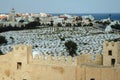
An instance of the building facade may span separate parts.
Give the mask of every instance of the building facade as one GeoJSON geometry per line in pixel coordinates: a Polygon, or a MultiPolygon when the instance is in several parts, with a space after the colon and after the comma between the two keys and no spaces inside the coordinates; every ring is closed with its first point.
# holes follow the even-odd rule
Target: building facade
{"type": "Polygon", "coordinates": [[[1,55],[0,58],[0,80],[120,80],[120,43],[118,40],[117,42],[111,41],[105,41],[103,45],[103,53],[101,54],[82,54],[73,58],[69,56],[68,57],[62,56],[59,58],[55,54],[54,56],[48,55],[36,55],[35,58],[33,58],[32,53],[32,46],[22,45],[17,45],[13,47],[13,50],[5,55],[1,55]]]}

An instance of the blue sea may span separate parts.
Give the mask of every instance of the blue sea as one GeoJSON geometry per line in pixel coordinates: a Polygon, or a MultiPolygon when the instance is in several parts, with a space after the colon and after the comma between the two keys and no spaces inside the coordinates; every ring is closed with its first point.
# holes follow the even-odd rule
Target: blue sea
{"type": "MultiPolygon", "coordinates": [[[[100,13],[92,14],[94,13],[89,13],[85,14],[87,13],[83,14],[77,14],[79,13],[75,14],[71,13],[73,14],[69,13],[67,13],[67,14],[79,16],[92,15],[95,19],[96,20],[106,19],[106,18],[110,17],[112,21],[113,20],[120,20],[120,13],[101,13],[99,14],[100,13]]],[[[65,13],[50,13],[54,16],[57,16],[65,13]]]]}

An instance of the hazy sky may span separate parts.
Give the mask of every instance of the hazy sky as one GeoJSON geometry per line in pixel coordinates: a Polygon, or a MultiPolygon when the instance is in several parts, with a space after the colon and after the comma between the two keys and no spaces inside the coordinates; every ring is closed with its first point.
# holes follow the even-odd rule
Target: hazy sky
{"type": "Polygon", "coordinates": [[[16,12],[24,12],[22,13],[28,12],[37,13],[41,12],[54,13],[120,13],[120,0],[0,0],[0,13],[3,13],[8,12],[13,8],[15,8],[16,12]]]}

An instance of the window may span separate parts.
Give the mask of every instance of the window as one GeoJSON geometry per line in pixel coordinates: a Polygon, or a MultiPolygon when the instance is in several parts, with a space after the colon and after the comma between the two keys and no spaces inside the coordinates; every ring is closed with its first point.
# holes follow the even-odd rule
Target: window
{"type": "Polygon", "coordinates": [[[92,80],[96,80],[93,78],[89,79],[92,80]]]}
{"type": "Polygon", "coordinates": [[[21,62],[17,62],[17,69],[21,69],[22,65],[22,63],[21,62]]]}
{"type": "Polygon", "coordinates": [[[111,59],[111,65],[113,65],[114,67],[115,63],[115,59],[111,59]]]}
{"type": "Polygon", "coordinates": [[[108,53],[108,55],[112,56],[112,50],[109,50],[108,53]]]}

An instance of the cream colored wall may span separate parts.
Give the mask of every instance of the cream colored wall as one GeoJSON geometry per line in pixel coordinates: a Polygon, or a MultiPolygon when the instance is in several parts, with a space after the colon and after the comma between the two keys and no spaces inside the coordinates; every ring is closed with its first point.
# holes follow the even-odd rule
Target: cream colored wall
{"type": "Polygon", "coordinates": [[[84,69],[87,69],[85,70],[86,74],[85,73],[86,79],[82,79],[84,80],[89,80],[93,78],[93,79],[98,80],[120,80],[120,76],[119,78],[120,73],[120,69],[112,67],[94,67],[88,66],[84,69]]]}
{"type": "Polygon", "coordinates": [[[86,80],[90,80],[93,79],[98,80],[102,80],[100,74],[101,74],[101,70],[99,68],[93,67],[86,67],[86,72],[85,77],[86,75],[86,80]]]}
{"type": "Polygon", "coordinates": [[[104,80],[120,80],[120,79],[116,79],[116,78],[115,74],[116,76],[115,69],[111,68],[104,68],[102,69],[101,70],[101,79],[104,80]]]}
{"type": "Polygon", "coordinates": [[[31,70],[30,76],[31,75],[32,80],[76,80],[76,70],[75,66],[48,66],[50,65],[46,66],[34,65],[36,64],[32,65],[34,64],[30,65],[31,67],[30,71],[31,70]],[[34,73],[36,74],[33,74],[34,73]]]}
{"type": "Polygon", "coordinates": [[[104,48],[103,54],[104,52],[103,56],[99,54],[95,54],[94,56],[96,57],[93,61],[92,59],[92,55],[90,54],[83,54],[78,56],[73,59],[72,57],[68,56],[67,59],[63,56],[59,59],[56,55],[53,60],[52,57],[50,55],[46,56],[47,58],[46,60],[44,55],[40,56],[42,57],[36,56],[33,60],[32,53],[32,47],[30,46],[22,45],[18,45],[13,48],[13,51],[5,55],[1,56],[0,57],[1,60],[0,61],[0,80],[21,80],[25,79],[30,80],[90,80],[91,78],[95,78],[95,80],[120,80],[120,76],[119,78],[120,72],[120,65],[114,67],[110,66],[110,61],[108,60],[112,58],[112,57],[117,59],[118,61],[119,59],[117,54],[113,54],[113,56],[111,57],[107,56],[107,50],[110,49],[114,50],[113,53],[118,53],[119,55],[119,51],[116,50],[119,49],[116,45],[119,43],[115,43],[114,47],[110,46],[113,43],[108,43],[110,44],[107,48],[105,44],[104,45],[103,50],[104,48]],[[21,62],[22,64],[21,69],[17,69],[17,62],[21,62]],[[117,49],[114,49],[115,48],[117,49]]]}
{"type": "Polygon", "coordinates": [[[110,41],[112,42],[105,41],[103,45],[103,65],[106,66],[111,66],[111,59],[115,59],[116,60],[115,65],[119,64],[117,63],[119,62],[120,62],[119,60],[118,62],[118,54],[120,53],[119,50],[120,47],[118,47],[119,45],[119,43],[117,42],[110,41]],[[108,55],[108,51],[111,50],[112,50],[112,56],[108,55]]]}
{"type": "Polygon", "coordinates": [[[78,56],[77,59],[78,65],[85,64],[91,64],[102,65],[103,59],[102,61],[103,56],[100,54],[94,54],[95,58],[96,59],[91,58],[93,57],[93,54],[82,54],[78,56]]]}
{"type": "Polygon", "coordinates": [[[120,73],[120,68],[116,70],[116,74],[114,74],[118,77],[115,78],[118,80],[120,80],[120,75],[119,77],[120,73]]]}
{"type": "Polygon", "coordinates": [[[120,40],[118,43],[117,41],[117,46],[118,44],[117,48],[118,54],[117,53],[118,64],[120,64],[120,40]]]}
{"type": "Polygon", "coordinates": [[[44,55],[39,56],[37,54],[35,58],[32,58],[32,60],[31,64],[35,64],[44,65],[60,65],[69,66],[67,65],[72,66],[76,66],[77,64],[77,58],[75,58],[77,57],[73,58],[70,56],[67,57],[63,56],[62,55],[59,59],[57,56],[52,57],[51,55],[44,56],[44,55]]]}

